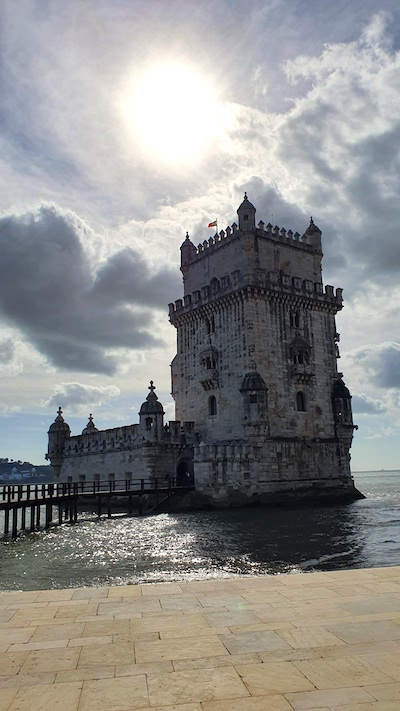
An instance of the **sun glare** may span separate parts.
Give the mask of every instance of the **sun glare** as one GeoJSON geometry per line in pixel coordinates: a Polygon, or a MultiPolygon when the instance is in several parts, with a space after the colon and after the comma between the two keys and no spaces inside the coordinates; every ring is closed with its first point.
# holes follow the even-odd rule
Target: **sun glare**
{"type": "Polygon", "coordinates": [[[152,158],[174,166],[196,162],[207,155],[207,151],[212,150],[213,143],[220,130],[220,106],[214,86],[205,77],[188,67],[172,64],[165,64],[151,67],[132,83],[128,99],[125,103],[125,115],[137,146],[152,158]]]}

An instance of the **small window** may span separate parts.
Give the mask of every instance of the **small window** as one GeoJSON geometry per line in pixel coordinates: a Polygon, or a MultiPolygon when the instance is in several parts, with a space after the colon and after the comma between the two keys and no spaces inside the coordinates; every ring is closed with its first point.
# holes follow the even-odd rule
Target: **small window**
{"type": "Polygon", "coordinates": [[[249,217],[248,213],[247,215],[246,213],[243,217],[243,218],[244,221],[248,221],[249,217]]]}
{"type": "Polygon", "coordinates": [[[215,319],[214,314],[211,319],[211,333],[214,333],[215,331],[215,319]]]}
{"type": "Polygon", "coordinates": [[[257,393],[250,393],[249,398],[249,402],[252,403],[257,403],[257,393]]]}
{"type": "Polygon", "coordinates": [[[211,396],[208,401],[208,415],[213,416],[217,414],[217,404],[215,396],[211,396]]]}
{"type": "Polygon", "coordinates": [[[294,316],[294,324],[296,328],[299,328],[300,326],[300,315],[298,311],[297,311],[294,316]]]}
{"type": "Polygon", "coordinates": [[[304,393],[300,391],[301,392],[297,392],[296,397],[296,407],[297,411],[300,411],[305,412],[306,410],[306,406],[304,393]]]}
{"type": "Polygon", "coordinates": [[[211,333],[211,325],[209,320],[207,318],[206,321],[206,331],[207,335],[211,333]]]}
{"type": "Polygon", "coordinates": [[[153,425],[153,419],[151,417],[147,417],[145,421],[146,429],[151,429],[153,425]]]}

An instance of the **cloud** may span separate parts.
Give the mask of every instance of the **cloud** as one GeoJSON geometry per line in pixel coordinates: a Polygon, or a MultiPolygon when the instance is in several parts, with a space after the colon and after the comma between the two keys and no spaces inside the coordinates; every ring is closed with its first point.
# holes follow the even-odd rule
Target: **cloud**
{"type": "Polygon", "coordinates": [[[103,304],[120,302],[160,308],[160,306],[165,308],[166,300],[166,293],[170,294],[169,301],[175,298],[175,294],[180,292],[181,286],[178,270],[167,267],[161,267],[155,274],[150,271],[149,265],[141,255],[130,247],[125,247],[115,254],[109,257],[106,263],[98,269],[90,294],[91,299],[100,299],[103,304]]]}
{"type": "Polygon", "coordinates": [[[2,413],[3,417],[10,417],[17,414],[21,412],[21,406],[15,405],[11,406],[5,406],[2,413]]]}
{"type": "Polygon", "coordinates": [[[352,397],[352,409],[354,413],[359,414],[382,414],[387,411],[387,407],[381,400],[375,399],[363,394],[358,395],[354,394],[352,397]]]}
{"type": "Polygon", "coordinates": [[[115,386],[96,386],[88,385],[76,382],[66,382],[55,385],[53,393],[47,401],[43,401],[42,406],[50,408],[56,408],[60,406],[75,411],[86,411],[88,407],[91,408],[99,407],[120,395],[120,389],[115,386]]]}
{"type": "Polygon", "coordinates": [[[14,357],[15,351],[15,344],[13,338],[3,338],[0,342],[0,364],[8,364],[12,362],[14,357]]]}
{"type": "Polygon", "coordinates": [[[398,197],[400,190],[400,155],[397,149],[400,137],[399,83],[400,53],[393,49],[387,26],[388,16],[380,14],[373,17],[358,39],[352,42],[328,44],[319,56],[300,56],[285,65],[288,79],[314,82],[306,95],[296,100],[294,107],[282,117],[276,130],[276,155],[288,171],[299,176],[299,180],[286,181],[285,195],[291,194],[294,202],[301,206],[315,206],[317,223],[326,226],[324,245],[328,266],[335,255],[342,254],[353,271],[348,270],[346,288],[352,291],[359,289],[364,282],[373,280],[386,286],[396,283],[400,268],[400,243],[398,239],[398,197]]]}
{"type": "Polygon", "coordinates": [[[358,367],[371,382],[380,388],[400,388],[400,344],[395,342],[385,342],[377,345],[369,345],[355,350],[348,354],[348,358],[352,362],[354,366],[358,367]]]}
{"type": "MultiPolygon", "coordinates": [[[[149,307],[164,310],[180,280],[170,269],[161,267],[158,271],[151,270],[146,260],[131,248],[125,248],[105,259],[99,264],[89,259],[96,237],[78,216],[54,206],[42,206],[37,211],[0,217],[0,245],[2,256],[0,287],[0,314],[8,325],[18,328],[25,338],[56,367],[68,370],[111,374],[116,371],[118,360],[116,349],[149,349],[162,346],[163,342],[152,333],[153,314],[149,307]]],[[[11,357],[12,345],[9,341],[3,341],[3,358],[11,357]]]]}

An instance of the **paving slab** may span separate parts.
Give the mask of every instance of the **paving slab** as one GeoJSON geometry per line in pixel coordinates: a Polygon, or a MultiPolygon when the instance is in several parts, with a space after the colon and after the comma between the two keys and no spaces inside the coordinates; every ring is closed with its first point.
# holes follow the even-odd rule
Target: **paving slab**
{"type": "Polygon", "coordinates": [[[400,566],[390,568],[240,577],[208,580],[113,587],[0,593],[0,711],[37,711],[46,710],[87,711],[149,709],[153,711],[349,711],[398,711],[400,707],[400,566]]]}

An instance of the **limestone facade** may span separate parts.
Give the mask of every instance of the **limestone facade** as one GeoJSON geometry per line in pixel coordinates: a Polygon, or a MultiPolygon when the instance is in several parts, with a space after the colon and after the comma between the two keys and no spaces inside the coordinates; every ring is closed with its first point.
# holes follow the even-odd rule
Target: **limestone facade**
{"type": "Polygon", "coordinates": [[[49,431],[49,440],[56,442],[54,452],[49,448],[50,461],[61,462],[61,476],[72,478],[115,475],[128,471],[135,477],[174,475],[187,469],[194,478],[197,499],[223,505],[257,502],[284,502],[305,498],[358,496],[350,471],[350,449],[354,428],[351,411],[351,397],[337,368],[339,334],[336,330],[335,315],[342,307],[342,290],[322,283],[321,232],[312,220],[303,235],[255,221],[256,210],[246,197],[237,211],[239,221],[196,247],[187,236],[181,248],[181,267],[184,289],[183,297],[169,305],[169,317],[177,332],[177,353],[171,365],[172,391],[176,407],[176,420],[164,428],[162,407],[152,390],[141,410],[139,424],[101,432],[91,430],[90,421],[81,436],[71,437],[67,431],[60,452],[60,435],[49,431]],[[155,419],[150,428],[146,424],[146,415],[155,419]]]}

